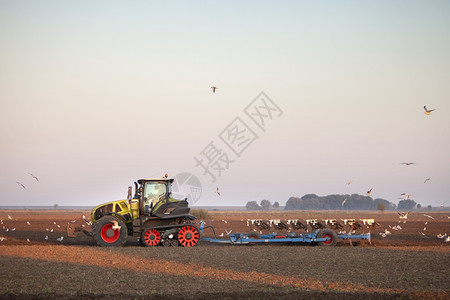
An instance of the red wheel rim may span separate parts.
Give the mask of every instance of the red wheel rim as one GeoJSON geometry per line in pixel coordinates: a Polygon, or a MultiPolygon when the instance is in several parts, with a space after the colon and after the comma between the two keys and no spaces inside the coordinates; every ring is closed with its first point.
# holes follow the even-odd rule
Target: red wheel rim
{"type": "Polygon", "coordinates": [[[161,236],[159,232],[155,229],[150,229],[146,231],[144,235],[144,241],[147,245],[151,246],[155,246],[158,245],[161,240],[161,236]]]}
{"type": "Polygon", "coordinates": [[[185,247],[191,247],[196,245],[200,238],[200,235],[198,231],[195,227],[187,225],[187,226],[182,227],[179,231],[178,235],[178,239],[181,245],[185,247]]]}
{"type": "Polygon", "coordinates": [[[113,243],[119,239],[120,233],[120,229],[113,229],[114,224],[108,223],[103,226],[101,230],[101,237],[103,240],[104,241],[108,243],[113,243]]]}
{"type": "Polygon", "coordinates": [[[322,238],[327,238],[328,236],[329,240],[325,240],[324,239],[323,244],[328,245],[332,244],[333,240],[332,236],[328,234],[324,234],[322,238]]]}

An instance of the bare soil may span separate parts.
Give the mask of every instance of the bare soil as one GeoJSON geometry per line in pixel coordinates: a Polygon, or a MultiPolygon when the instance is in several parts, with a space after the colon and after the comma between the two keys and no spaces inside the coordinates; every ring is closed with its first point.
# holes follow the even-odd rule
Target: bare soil
{"type": "MultiPolygon", "coordinates": [[[[91,237],[80,234],[75,238],[66,238],[65,226],[73,220],[75,224],[83,224],[82,214],[89,218],[89,211],[0,211],[0,275],[0,299],[50,299],[55,298],[80,299],[136,299],[147,298],[200,299],[213,298],[236,299],[267,299],[277,297],[292,299],[380,299],[450,299],[450,244],[435,236],[450,232],[450,220],[447,213],[410,213],[407,220],[400,219],[395,212],[212,212],[210,220],[205,220],[207,225],[213,225],[217,235],[227,236],[225,231],[248,232],[247,219],[319,219],[374,218],[381,226],[372,231],[372,246],[365,242],[354,243],[352,248],[347,241],[341,241],[333,248],[292,244],[227,245],[202,242],[193,248],[173,247],[141,247],[136,237],[130,237],[125,246],[120,248],[106,248],[96,247],[91,237]],[[393,233],[383,238],[378,234],[386,229],[393,233]],[[400,225],[403,230],[392,230],[394,225],[400,225]]],[[[212,231],[205,232],[205,236],[212,236],[212,231]]]]}

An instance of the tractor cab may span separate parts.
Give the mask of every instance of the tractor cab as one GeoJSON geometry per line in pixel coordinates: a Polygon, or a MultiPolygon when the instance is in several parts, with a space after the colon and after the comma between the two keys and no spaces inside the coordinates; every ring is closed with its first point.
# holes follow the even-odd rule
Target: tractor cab
{"type": "Polygon", "coordinates": [[[153,178],[149,179],[139,179],[136,184],[136,192],[134,198],[140,200],[140,211],[142,215],[164,218],[172,218],[180,215],[184,215],[188,214],[190,210],[187,200],[178,200],[171,197],[173,179],[161,178],[153,178]],[[138,183],[140,187],[137,187],[138,183]]]}

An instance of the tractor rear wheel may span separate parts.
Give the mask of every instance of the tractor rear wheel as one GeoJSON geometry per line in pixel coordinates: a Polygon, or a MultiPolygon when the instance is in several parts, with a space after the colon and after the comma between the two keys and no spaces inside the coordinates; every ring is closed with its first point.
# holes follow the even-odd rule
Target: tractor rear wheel
{"type": "Polygon", "coordinates": [[[123,246],[127,239],[128,235],[128,231],[127,227],[123,221],[113,216],[104,216],[93,226],[92,235],[94,240],[98,246],[107,247],[118,247],[123,246]]]}
{"type": "Polygon", "coordinates": [[[335,231],[334,231],[330,229],[321,229],[323,230],[319,230],[317,237],[320,238],[330,238],[326,241],[322,241],[318,243],[320,246],[331,247],[335,246],[337,243],[338,237],[335,231]]]}
{"type": "Polygon", "coordinates": [[[178,240],[180,244],[184,247],[191,247],[196,246],[200,239],[200,233],[198,229],[195,226],[191,225],[186,225],[182,227],[181,227],[178,233],[178,240]]]}
{"type": "Polygon", "coordinates": [[[161,235],[159,231],[155,229],[149,228],[148,228],[144,230],[141,235],[141,242],[144,246],[149,247],[157,246],[161,241],[161,235]]]}

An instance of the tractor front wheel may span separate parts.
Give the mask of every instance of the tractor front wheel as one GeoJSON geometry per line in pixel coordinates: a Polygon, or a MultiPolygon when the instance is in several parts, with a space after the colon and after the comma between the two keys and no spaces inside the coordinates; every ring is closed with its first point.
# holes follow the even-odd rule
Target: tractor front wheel
{"type": "Polygon", "coordinates": [[[98,246],[107,247],[118,247],[123,246],[127,239],[128,235],[128,231],[127,227],[123,221],[113,216],[104,216],[93,226],[92,235],[94,240],[98,246]]]}
{"type": "Polygon", "coordinates": [[[334,231],[330,229],[321,229],[323,230],[319,230],[317,237],[320,238],[329,238],[328,240],[319,242],[318,244],[321,246],[332,247],[336,245],[337,243],[338,237],[335,231],[334,231]]]}

